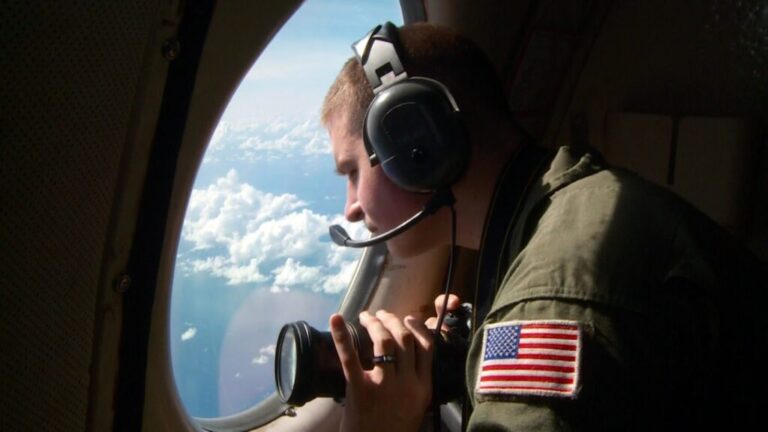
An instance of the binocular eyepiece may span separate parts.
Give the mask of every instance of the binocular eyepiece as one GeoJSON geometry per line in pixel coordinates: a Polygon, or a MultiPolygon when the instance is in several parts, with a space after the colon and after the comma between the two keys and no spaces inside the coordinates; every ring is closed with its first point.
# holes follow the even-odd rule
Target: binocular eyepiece
{"type": "MultiPolygon", "coordinates": [[[[284,325],[279,334],[276,348],[275,365],[275,375],[277,391],[283,402],[293,405],[301,405],[318,397],[332,397],[338,399],[345,397],[346,383],[341,365],[330,332],[321,332],[302,320],[284,325]]],[[[433,399],[440,404],[462,397],[464,390],[464,366],[468,348],[469,320],[471,316],[471,306],[464,304],[459,310],[447,313],[444,323],[451,330],[439,333],[434,331],[436,356],[433,365],[433,399]]],[[[373,369],[373,352],[372,343],[366,329],[359,324],[347,322],[347,327],[352,339],[363,369],[368,370],[373,369]]]]}

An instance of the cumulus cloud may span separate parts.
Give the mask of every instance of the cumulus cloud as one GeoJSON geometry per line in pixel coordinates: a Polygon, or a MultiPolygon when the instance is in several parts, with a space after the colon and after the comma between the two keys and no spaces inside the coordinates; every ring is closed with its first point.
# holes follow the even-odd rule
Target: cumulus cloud
{"type": "Polygon", "coordinates": [[[348,284],[351,280],[358,263],[354,261],[346,261],[341,264],[339,272],[329,276],[325,279],[322,285],[322,291],[329,293],[339,293],[347,289],[348,284]]]}
{"type": "Polygon", "coordinates": [[[183,229],[184,239],[194,243],[196,249],[204,249],[219,244],[229,244],[236,241],[242,233],[243,225],[256,226],[271,218],[284,216],[292,211],[307,206],[294,195],[288,194],[276,195],[259,191],[250,185],[240,181],[236,170],[232,169],[223,177],[217,179],[215,183],[204,189],[194,189],[191,196],[183,229]]]}
{"type": "Polygon", "coordinates": [[[269,361],[269,357],[266,355],[262,355],[252,358],[251,363],[254,365],[261,365],[265,364],[269,361]]]}
{"type": "Polygon", "coordinates": [[[303,285],[318,280],[322,275],[322,271],[321,267],[313,267],[305,266],[291,258],[288,258],[283,265],[272,272],[275,276],[274,285],[285,286],[303,285]]]}
{"type": "Polygon", "coordinates": [[[197,332],[197,328],[193,327],[189,327],[186,331],[182,333],[180,338],[183,342],[191,339],[194,338],[197,332]]]}
{"type": "Polygon", "coordinates": [[[242,124],[236,124],[225,122],[220,122],[211,138],[204,162],[227,160],[239,160],[252,162],[257,160],[302,157],[313,155],[326,155],[330,153],[330,144],[327,132],[320,123],[317,114],[307,118],[297,119],[278,118],[265,122],[254,122],[242,124]]]}
{"type": "Polygon", "coordinates": [[[266,281],[267,277],[261,274],[259,268],[260,261],[253,259],[249,260],[247,264],[240,264],[226,257],[220,256],[209,257],[203,260],[195,260],[191,261],[191,267],[194,272],[208,272],[216,276],[227,278],[227,283],[231,285],[253,282],[253,283],[266,281]]]}
{"type": "Polygon", "coordinates": [[[266,346],[259,349],[259,354],[251,359],[251,365],[263,365],[268,363],[275,356],[276,346],[275,344],[271,344],[266,346]]]}
{"type": "Polygon", "coordinates": [[[331,243],[327,233],[328,225],[340,223],[356,238],[363,237],[366,230],[362,224],[350,224],[340,216],[333,217],[312,211],[306,202],[291,194],[273,194],[264,192],[241,180],[234,168],[207,187],[193,190],[182,233],[183,240],[189,241],[196,255],[181,254],[180,268],[187,273],[205,273],[225,279],[228,285],[251,284],[268,287],[271,292],[282,293],[297,289],[336,294],[345,290],[353,272],[360,252],[347,248],[341,248],[331,243]]]}
{"type": "Polygon", "coordinates": [[[329,221],[327,216],[317,214],[307,209],[300,210],[269,219],[260,224],[249,223],[249,227],[253,230],[245,233],[242,238],[230,244],[230,253],[233,258],[240,260],[250,257],[257,257],[261,261],[271,258],[294,257],[306,257],[318,252],[317,245],[320,238],[326,234],[329,221]]]}

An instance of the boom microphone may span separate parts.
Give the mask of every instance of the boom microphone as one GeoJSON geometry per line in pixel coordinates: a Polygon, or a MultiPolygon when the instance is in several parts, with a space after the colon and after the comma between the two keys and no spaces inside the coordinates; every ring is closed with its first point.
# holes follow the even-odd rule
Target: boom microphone
{"type": "Polygon", "coordinates": [[[329,233],[332,240],[337,245],[346,247],[359,248],[365,247],[380,243],[389,239],[401,233],[410,228],[425,218],[431,215],[444,206],[449,206],[455,203],[455,199],[452,193],[449,189],[437,190],[430,199],[419,212],[414,215],[396,227],[380,235],[371,238],[367,240],[352,240],[348,233],[339,225],[333,225],[329,227],[329,233]]]}

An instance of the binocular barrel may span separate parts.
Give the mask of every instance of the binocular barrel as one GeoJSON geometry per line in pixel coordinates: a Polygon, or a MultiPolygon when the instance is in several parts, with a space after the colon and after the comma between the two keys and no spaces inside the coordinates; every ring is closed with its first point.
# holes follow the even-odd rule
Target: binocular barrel
{"type": "MultiPolygon", "coordinates": [[[[330,332],[320,332],[304,321],[298,321],[284,325],[279,334],[276,350],[275,374],[278,393],[283,401],[292,405],[301,405],[317,397],[332,397],[339,398],[344,396],[346,383],[340,361],[330,332]]],[[[364,370],[371,369],[373,352],[372,343],[365,328],[358,324],[346,323],[364,370]]]]}
{"type": "MultiPolygon", "coordinates": [[[[279,334],[276,348],[275,367],[275,375],[277,391],[283,402],[293,405],[301,405],[318,397],[331,397],[339,399],[345,396],[346,382],[341,364],[330,332],[320,332],[304,321],[296,321],[283,326],[279,334]]],[[[458,313],[449,313],[445,322],[452,322],[451,331],[436,335],[436,356],[433,365],[433,399],[440,404],[461,397],[464,392],[464,365],[468,348],[467,338],[469,331],[467,322],[472,310],[463,310],[458,313]]],[[[368,370],[373,368],[373,347],[367,330],[359,324],[347,322],[347,327],[358,355],[362,368],[368,370]]]]}

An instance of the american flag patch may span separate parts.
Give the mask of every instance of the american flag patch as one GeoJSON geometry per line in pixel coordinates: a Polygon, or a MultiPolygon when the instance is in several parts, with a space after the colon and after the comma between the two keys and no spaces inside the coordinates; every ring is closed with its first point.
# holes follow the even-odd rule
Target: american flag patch
{"type": "Polygon", "coordinates": [[[480,367],[475,390],[479,395],[525,395],[575,397],[578,387],[581,335],[578,322],[555,320],[537,320],[533,321],[513,321],[487,325],[484,332],[482,361],[480,367]]]}

